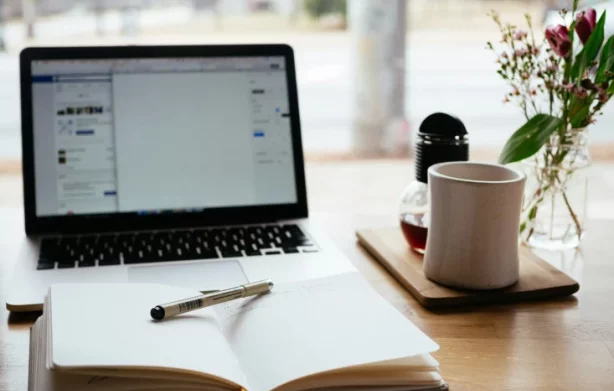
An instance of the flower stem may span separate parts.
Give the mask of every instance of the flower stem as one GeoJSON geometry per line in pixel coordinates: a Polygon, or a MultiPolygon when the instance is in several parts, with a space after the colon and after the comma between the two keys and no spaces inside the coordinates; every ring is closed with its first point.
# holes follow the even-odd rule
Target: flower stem
{"type": "MultiPolygon", "coordinates": [[[[564,201],[573,220],[576,227],[576,229],[578,237],[580,237],[582,230],[582,228],[578,218],[573,209],[564,190],[562,190],[561,193],[564,201]]],[[[557,174],[556,180],[561,184],[562,184],[560,179],[559,179],[557,174]]]]}

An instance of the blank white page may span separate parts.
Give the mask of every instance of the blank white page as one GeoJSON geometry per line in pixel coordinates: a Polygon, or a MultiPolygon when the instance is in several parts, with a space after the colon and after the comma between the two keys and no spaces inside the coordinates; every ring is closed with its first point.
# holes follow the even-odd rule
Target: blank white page
{"type": "Polygon", "coordinates": [[[181,371],[193,371],[211,375],[247,388],[244,376],[230,347],[222,335],[216,315],[211,307],[158,322],[153,321],[150,316],[150,309],[157,305],[198,295],[199,293],[189,289],[153,284],[60,284],[50,287],[52,362],[53,368],[77,369],[89,367],[108,368],[157,368],[181,371]]]}
{"type": "Polygon", "coordinates": [[[437,350],[439,346],[422,332],[374,291],[357,272],[342,275],[278,285],[268,294],[231,302],[215,307],[223,327],[223,332],[239,360],[250,385],[250,391],[266,391],[298,378],[330,370],[419,355],[437,350]]]}

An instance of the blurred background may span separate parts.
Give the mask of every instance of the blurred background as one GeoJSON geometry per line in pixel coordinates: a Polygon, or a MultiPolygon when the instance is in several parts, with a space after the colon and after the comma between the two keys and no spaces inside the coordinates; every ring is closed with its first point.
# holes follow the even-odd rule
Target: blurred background
{"type": "MultiPolygon", "coordinates": [[[[0,162],[6,167],[18,167],[21,153],[20,138],[18,55],[25,46],[64,45],[265,43],[282,42],[292,45],[296,54],[304,146],[308,159],[338,159],[372,157],[409,156],[412,136],[425,116],[438,110],[456,115],[464,121],[469,131],[473,157],[495,158],[508,136],[524,122],[519,108],[501,103],[508,87],[497,76],[494,55],[485,49],[485,42],[500,40],[498,29],[486,13],[493,8],[505,19],[524,28],[524,12],[532,15],[536,29],[542,32],[545,25],[559,22],[558,11],[572,1],[541,0],[173,0],[0,0],[0,162]]],[[[614,145],[614,129],[610,129],[614,114],[614,107],[611,103],[597,125],[590,128],[594,159],[608,159],[614,145]]],[[[581,7],[593,6],[600,10],[614,7],[614,1],[581,1],[581,7]]]]}

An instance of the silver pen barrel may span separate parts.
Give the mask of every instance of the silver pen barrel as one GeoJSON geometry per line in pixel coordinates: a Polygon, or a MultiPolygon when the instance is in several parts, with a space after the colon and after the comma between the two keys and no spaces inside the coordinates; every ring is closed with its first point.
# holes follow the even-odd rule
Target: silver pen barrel
{"type": "Polygon", "coordinates": [[[265,280],[257,282],[250,283],[236,287],[186,299],[176,301],[156,306],[150,312],[151,317],[155,320],[160,320],[180,314],[237,299],[269,292],[272,288],[274,284],[271,280],[265,280]]]}

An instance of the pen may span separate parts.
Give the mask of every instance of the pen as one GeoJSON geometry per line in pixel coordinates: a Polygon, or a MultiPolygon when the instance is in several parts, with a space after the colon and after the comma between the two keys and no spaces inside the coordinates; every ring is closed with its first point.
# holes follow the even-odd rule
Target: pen
{"type": "Polygon", "coordinates": [[[193,297],[177,301],[159,305],[151,309],[150,314],[154,320],[162,320],[179,314],[188,312],[213,305],[237,299],[264,293],[268,293],[274,285],[271,279],[255,282],[228,289],[222,290],[207,294],[193,297]]]}

